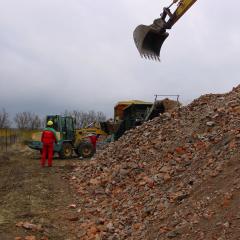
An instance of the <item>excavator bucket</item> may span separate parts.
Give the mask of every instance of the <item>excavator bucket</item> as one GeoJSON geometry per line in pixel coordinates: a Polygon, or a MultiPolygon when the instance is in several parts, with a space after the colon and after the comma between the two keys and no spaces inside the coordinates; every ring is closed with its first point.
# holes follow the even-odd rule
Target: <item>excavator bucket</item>
{"type": "Polygon", "coordinates": [[[135,44],[141,56],[149,59],[156,60],[160,61],[160,51],[163,44],[165,40],[168,36],[169,35],[166,31],[165,29],[153,27],[155,26],[153,25],[148,26],[144,25],[139,25],[134,31],[133,36],[135,44]]]}

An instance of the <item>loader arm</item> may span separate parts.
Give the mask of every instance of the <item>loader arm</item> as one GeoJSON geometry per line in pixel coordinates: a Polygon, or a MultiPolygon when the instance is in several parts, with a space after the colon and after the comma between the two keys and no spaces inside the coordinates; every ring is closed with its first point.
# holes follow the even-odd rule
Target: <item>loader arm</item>
{"type": "Polygon", "coordinates": [[[197,0],[183,0],[179,2],[179,5],[173,14],[172,20],[171,18],[170,20],[171,26],[173,26],[184,14],[197,0]]]}
{"type": "Polygon", "coordinates": [[[178,21],[197,0],[173,0],[173,3],[168,7],[163,8],[163,12],[160,14],[160,18],[154,20],[152,24],[148,26],[144,25],[140,25],[134,30],[133,37],[137,48],[141,56],[147,58],[151,59],[160,60],[160,52],[162,45],[166,39],[170,34],[165,30],[171,29],[174,24],[178,21]],[[170,9],[174,4],[178,4],[176,10],[172,13],[170,9]]]}

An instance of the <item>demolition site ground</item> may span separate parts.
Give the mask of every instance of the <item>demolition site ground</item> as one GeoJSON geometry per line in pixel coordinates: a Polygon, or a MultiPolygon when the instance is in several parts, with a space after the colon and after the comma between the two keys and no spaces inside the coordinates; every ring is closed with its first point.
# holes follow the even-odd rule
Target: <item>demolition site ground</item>
{"type": "Polygon", "coordinates": [[[1,240],[24,239],[74,239],[70,237],[77,234],[74,233],[74,226],[76,219],[73,212],[77,212],[75,208],[73,211],[75,200],[74,195],[69,186],[67,178],[68,173],[73,169],[71,163],[76,160],[55,160],[53,168],[40,168],[39,159],[34,159],[31,157],[25,157],[18,154],[5,153],[0,156],[0,238],[1,240]]]}

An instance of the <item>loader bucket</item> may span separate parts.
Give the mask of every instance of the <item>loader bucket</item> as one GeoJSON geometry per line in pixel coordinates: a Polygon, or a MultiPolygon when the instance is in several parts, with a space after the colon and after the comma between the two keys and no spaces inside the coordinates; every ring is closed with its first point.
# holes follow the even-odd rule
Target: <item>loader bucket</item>
{"type": "Polygon", "coordinates": [[[135,43],[136,46],[141,56],[150,59],[156,60],[160,60],[160,52],[162,45],[169,34],[164,30],[155,30],[151,25],[149,26],[143,25],[139,25],[134,31],[133,36],[135,43]]]}

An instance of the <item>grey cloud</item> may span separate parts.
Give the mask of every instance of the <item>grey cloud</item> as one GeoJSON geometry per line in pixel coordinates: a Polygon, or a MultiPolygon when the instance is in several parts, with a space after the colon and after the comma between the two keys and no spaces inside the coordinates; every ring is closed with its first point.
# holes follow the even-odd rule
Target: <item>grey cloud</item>
{"type": "Polygon", "coordinates": [[[161,56],[162,62],[158,63],[141,59],[134,45],[132,38],[132,32],[138,24],[151,24],[154,18],[158,17],[163,6],[169,5],[170,1],[159,1],[133,0],[114,1],[106,0],[101,1],[73,0],[66,1],[62,0],[22,1],[11,0],[0,2],[0,107],[4,107],[12,112],[30,110],[43,114],[61,112],[66,108],[75,109],[103,111],[110,116],[115,103],[122,99],[134,99],[153,100],[153,94],[181,94],[182,101],[188,101],[202,94],[212,92],[226,92],[239,83],[240,34],[238,9],[240,5],[239,1],[235,0],[230,3],[216,0],[208,1],[199,0],[192,8],[175,26],[170,32],[170,36],[163,45],[161,56]]]}

